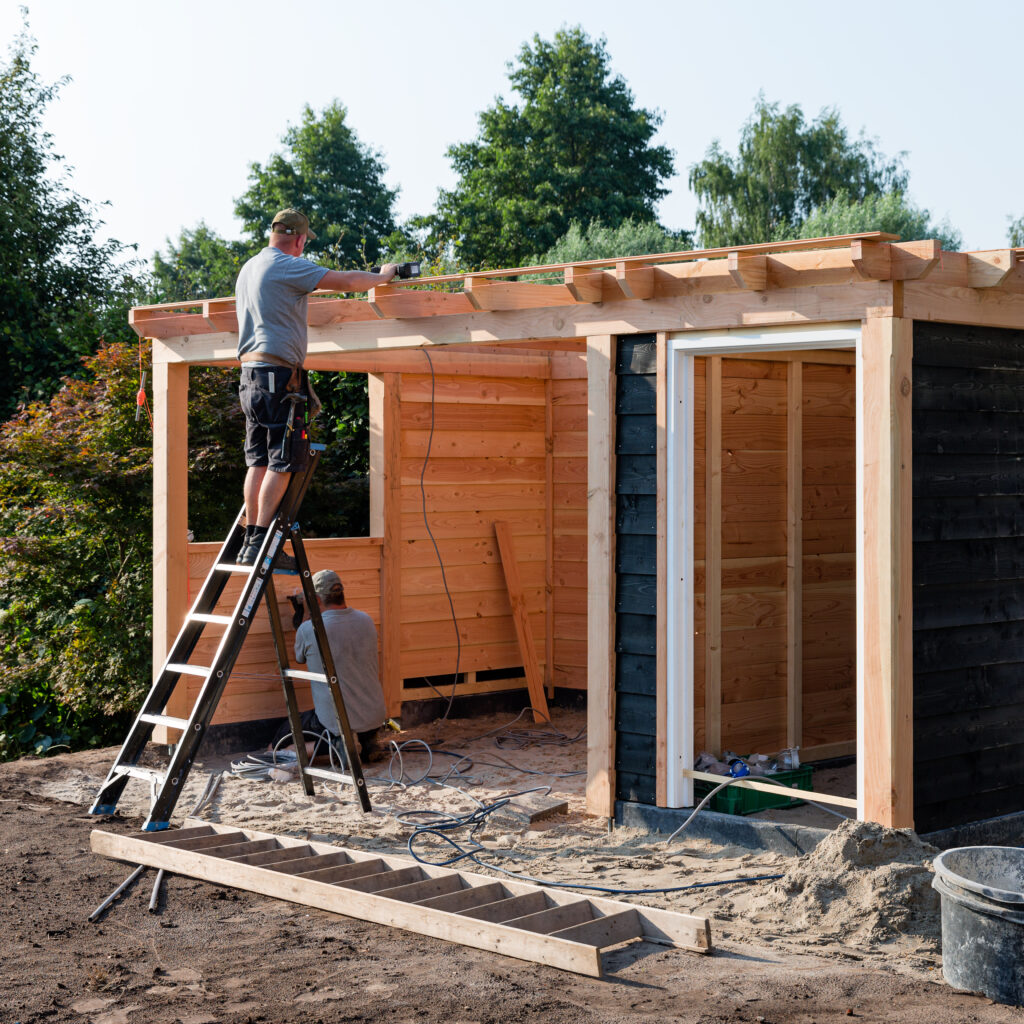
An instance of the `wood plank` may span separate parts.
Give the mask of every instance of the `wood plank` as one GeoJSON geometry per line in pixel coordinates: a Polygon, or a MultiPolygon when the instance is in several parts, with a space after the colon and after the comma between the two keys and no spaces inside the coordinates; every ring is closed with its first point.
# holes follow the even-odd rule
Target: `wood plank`
{"type": "Polygon", "coordinates": [[[625,910],[619,913],[595,918],[551,933],[558,937],[603,948],[638,937],[642,935],[642,925],[636,912],[632,910],[625,910]]]}
{"type": "Polygon", "coordinates": [[[528,893],[515,895],[489,904],[467,908],[457,912],[459,916],[496,923],[506,922],[518,917],[547,908],[549,899],[543,891],[533,891],[528,893]]]}
{"type": "Polygon", "coordinates": [[[516,554],[516,546],[507,523],[498,521],[493,524],[512,611],[512,616],[520,649],[535,722],[549,721],[549,716],[544,687],[544,680],[536,650],[516,554]]]}
{"type": "Polygon", "coordinates": [[[548,934],[594,919],[593,910],[587,902],[576,902],[550,908],[509,920],[505,923],[522,930],[542,934],[548,934]]]}
{"type": "Polygon", "coordinates": [[[722,545],[723,495],[722,462],[724,397],[723,392],[723,368],[721,356],[709,356],[706,363],[707,383],[705,411],[706,447],[705,491],[706,495],[704,608],[705,612],[705,659],[704,674],[705,746],[717,755],[722,750],[721,719],[722,628],[722,545]]]}
{"type": "Polygon", "coordinates": [[[383,545],[381,550],[379,611],[381,655],[381,680],[388,715],[401,714],[401,689],[402,567],[403,551],[401,494],[402,490],[402,436],[401,432],[402,378],[396,374],[386,374],[379,377],[383,392],[379,399],[381,466],[382,477],[378,486],[381,492],[383,522],[375,525],[382,531],[383,545]]]}
{"type": "Polygon", "coordinates": [[[507,311],[576,304],[577,299],[565,284],[540,284],[533,282],[509,281],[492,281],[472,274],[464,279],[464,292],[475,309],[486,311],[507,311]]]}
{"type": "MultiPolygon", "coordinates": [[[[856,799],[831,795],[814,791],[813,794],[806,794],[817,802],[854,809],[858,808],[856,799]]],[[[756,781],[752,779],[744,778],[733,785],[762,792],[778,794],[782,788],[778,785],[773,785],[766,781],[756,781]]],[[[723,781],[722,776],[715,775],[688,769],[683,769],[685,774],[695,779],[719,783],[723,781]]],[[[797,797],[805,791],[795,791],[797,797]]]]}
{"type": "Polygon", "coordinates": [[[318,854],[314,849],[309,855],[293,860],[287,860],[264,866],[271,870],[284,873],[297,874],[351,863],[351,858],[343,850],[328,854],[318,854]]]}
{"type": "Polygon", "coordinates": [[[500,881],[486,884],[470,886],[447,894],[439,895],[419,902],[421,906],[454,913],[473,907],[492,903],[509,895],[500,881]]]}
{"type": "Polygon", "coordinates": [[[421,903],[436,896],[447,894],[461,890],[463,886],[462,880],[456,875],[444,875],[381,891],[381,895],[391,899],[396,899],[414,903],[421,903]]]}
{"type": "MultiPolygon", "coordinates": [[[[153,363],[153,580],[152,671],[154,682],[187,615],[189,591],[187,561],[188,423],[188,399],[189,373],[187,365],[153,363]]],[[[179,685],[171,694],[163,713],[169,716],[187,718],[191,710],[184,687],[179,685]]],[[[181,731],[158,726],[153,729],[152,739],[154,743],[169,744],[177,741],[181,731]]]]}
{"type": "Polygon", "coordinates": [[[803,391],[803,364],[794,360],[788,367],[787,394],[787,570],[786,593],[787,625],[786,657],[787,673],[787,747],[799,747],[802,742],[803,709],[802,704],[803,552],[802,543],[803,507],[803,466],[804,456],[802,444],[804,400],[803,391]]]}
{"type": "MultiPolygon", "coordinates": [[[[554,413],[552,397],[552,382],[548,378],[545,388],[545,416],[544,431],[545,453],[545,493],[544,516],[545,556],[545,636],[544,659],[544,681],[549,699],[554,698],[554,685],[553,672],[555,639],[554,632],[554,590],[553,575],[555,539],[554,482],[554,413]]],[[[506,519],[511,527],[512,523],[506,519]]]]}
{"type": "Polygon", "coordinates": [[[587,468],[588,522],[588,641],[587,645],[588,687],[588,766],[586,804],[588,814],[613,817],[615,795],[614,770],[614,652],[612,639],[615,635],[614,588],[614,545],[615,475],[614,442],[615,420],[615,341],[611,334],[587,338],[588,402],[588,451],[587,468]]]}
{"type": "Polygon", "coordinates": [[[861,459],[863,485],[864,585],[860,589],[858,687],[864,695],[863,719],[857,725],[862,778],[862,817],[890,827],[913,827],[912,632],[911,391],[912,321],[894,318],[870,318],[862,331],[861,406],[858,412],[863,440],[861,459]]]}

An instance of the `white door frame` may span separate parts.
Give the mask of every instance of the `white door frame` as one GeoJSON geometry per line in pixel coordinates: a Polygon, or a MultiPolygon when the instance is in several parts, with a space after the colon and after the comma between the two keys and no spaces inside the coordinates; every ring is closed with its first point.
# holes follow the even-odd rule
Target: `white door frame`
{"type": "MultiPolygon", "coordinates": [[[[658,627],[665,629],[667,642],[666,801],[669,807],[693,806],[693,780],[681,771],[694,768],[694,696],[693,567],[694,360],[697,356],[827,349],[854,349],[856,353],[857,409],[861,409],[861,322],[846,324],[678,333],[668,336],[667,381],[667,566],[667,622],[658,627]]],[[[862,817],[863,772],[863,663],[862,650],[863,538],[862,459],[856,458],[856,562],[857,656],[856,696],[857,710],[857,769],[858,817],[862,817]]],[[[856,418],[856,452],[863,450],[861,417],[856,418]]]]}

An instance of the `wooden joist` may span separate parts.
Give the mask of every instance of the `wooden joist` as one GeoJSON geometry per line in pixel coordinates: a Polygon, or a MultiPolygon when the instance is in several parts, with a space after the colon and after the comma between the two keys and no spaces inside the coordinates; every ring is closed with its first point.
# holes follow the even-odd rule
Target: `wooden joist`
{"type": "Polygon", "coordinates": [[[602,977],[601,950],[631,940],[642,940],[700,953],[712,950],[709,919],[546,888],[512,880],[500,881],[478,874],[422,865],[409,858],[372,853],[222,825],[187,823],[190,827],[166,832],[119,835],[95,829],[90,836],[94,853],[304,905],[594,977],[602,977]]]}

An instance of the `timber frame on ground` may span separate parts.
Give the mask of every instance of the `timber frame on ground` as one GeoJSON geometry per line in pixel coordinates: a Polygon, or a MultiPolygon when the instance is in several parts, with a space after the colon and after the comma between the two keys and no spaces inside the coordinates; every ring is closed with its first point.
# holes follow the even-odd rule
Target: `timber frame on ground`
{"type": "MultiPolygon", "coordinates": [[[[552,419],[560,379],[580,377],[580,418],[571,433],[584,469],[585,509],[575,531],[587,574],[571,588],[582,605],[565,617],[580,620],[586,658],[574,680],[588,695],[588,810],[611,817],[616,797],[616,357],[618,344],[643,334],[655,343],[656,496],[656,638],[652,657],[656,723],[651,745],[659,806],[685,806],[692,798],[694,735],[692,613],[686,591],[669,586],[677,571],[693,573],[683,534],[692,528],[692,497],[673,464],[689,466],[684,381],[694,358],[718,354],[773,360],[795,350],[839,348],[835,362],[855,362],[856,612],[856,735],[828,751],[858,753],[858,817],[892,826],[914,825],[914,689],[911,432],[914,321],[1015,329],[1024,327],[1024,249],[945,253],[936,241],[899,242],[878,232],[795,242],[484,272],[389,284],[358,300],[316,294],[310,298],[308,368],[371,374],[371,538],[336,540],[329,557],[356,546],[377,579],[383,684],[392,714],[403,698],[403,678],[449,671],[446,660],[407,662],[428,596],[417,591],[405,541],[415,507],[402,503],[403,485],[417,483],[426,421],[403,407],[398,383],[404,375],[432,393],[431,374],[476,382],[517,377],[539,382],[528,400],[540,408],[539,446],[518,453],[536,477],[509,476],[507,491],[544,491],[534,508],[538,571],[523,583],[548,691],[559,682],[554,621],[562,581],[552,549],[558,485],[552,466],[552,419]],[[573,359],[580,372],[552,373],[552,365],[573,359]]],[[[152,339],[154,390],[154,660],[158,667],[185,614],[191,575],[203,575],[204,544],[187,545],[187,405],[189,365],[233,365],[238,337],[233,298],[135,308],[130,321],[140,337],[152,339]]],[[[800,743],[799,668],[794,662],[801,580],[790,551],[784,589],[787,618],[786,740],[800,743]]],[[[499,631],[482,637],[479,667],[486,668],[488,643],[506,647],[498,665],[523,664],[511,615],[499,631]]],[[[483,452],[470,416],[459,421],[465,440],[450,453],[463,461],[483,452]]],[[[705,729],[713,730],[714,653],[708,648],[705,729]]],[[[222,721],[261,717],[241,695],[222,721]]],[[[800,532],[790,484],[789,543],[800,532]]],[[[510,420],[502,444],[535,421],[510,420]]],[[[788,400],[798,423],[799,391],[789,384],[788,400]]],[[[486,506],[464,499],[476,522],[486,506]]],[[[458,477],[436,481],[459,494],[458,477]]],[[[482,551],[489,538],[480,535],[472,543],[482,551]]],[[[715,622],[708,604],[706,630],[715,622]]]]}

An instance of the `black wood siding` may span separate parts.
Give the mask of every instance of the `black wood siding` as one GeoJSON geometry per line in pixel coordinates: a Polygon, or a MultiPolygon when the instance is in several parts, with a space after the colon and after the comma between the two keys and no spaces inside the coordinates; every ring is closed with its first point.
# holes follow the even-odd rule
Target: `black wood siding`
{"type": "Polygon", "coordinates": [[[917,322],[914,328],[913,390],[914,770],[915,827],[921,832],[1024,810],[1024,332],[917,322]]]}
{"type": "Polygon", "coordinates": [[[655,338],[651,334],[619,340],[616,364],[616,669],[615,673],[616,705],[616,794],[619,799],[650,804],[656,803],[656,699],[655,692],[656,610],[656,391],[655,338]]]}

